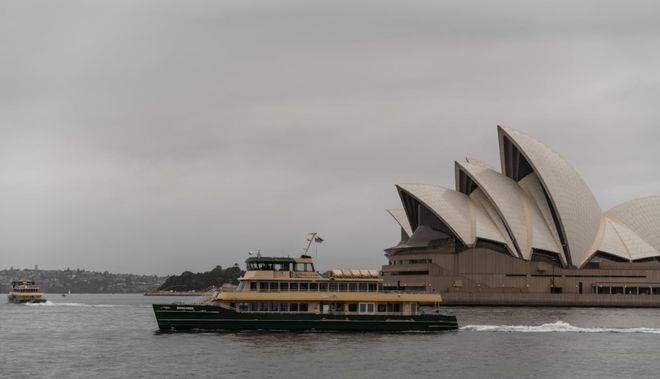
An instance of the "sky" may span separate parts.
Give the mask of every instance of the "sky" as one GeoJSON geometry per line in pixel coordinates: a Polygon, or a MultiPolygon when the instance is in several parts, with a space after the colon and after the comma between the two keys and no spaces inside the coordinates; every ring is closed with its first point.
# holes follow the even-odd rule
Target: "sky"
{"type": "Polygon", "coordinates": [[[399,242],[399,228],[384,209],[400,207],[394,183],[428,183],[454,188],[454,162],[470,155],[499,167],[497,124],[510,126],[541,140],[567,159],[587,182],[603,210],[633,198],[660,194],[660,2],[648,2],[410,1],[64,1],[0,0],[0,267],[74,268],[156,274],[197,271],[244,262],[249,250],[261,249],[264,255],[298,255],[308,232],[317,232],[326,240],[318,248],[319,268],[377,268],[385,262],[382,250],[399,242]]]}

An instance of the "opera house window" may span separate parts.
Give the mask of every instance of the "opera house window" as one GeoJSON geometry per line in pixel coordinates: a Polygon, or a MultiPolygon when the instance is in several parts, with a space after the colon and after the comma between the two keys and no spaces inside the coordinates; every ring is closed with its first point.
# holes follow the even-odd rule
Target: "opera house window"
{"type": "Polygon", "coordinates": [[[627,295],[660,295],[660,287],[636,286],[626,286],[594,285],[593,288],[593,293],[598,294],[604,294],[627,295]]]}

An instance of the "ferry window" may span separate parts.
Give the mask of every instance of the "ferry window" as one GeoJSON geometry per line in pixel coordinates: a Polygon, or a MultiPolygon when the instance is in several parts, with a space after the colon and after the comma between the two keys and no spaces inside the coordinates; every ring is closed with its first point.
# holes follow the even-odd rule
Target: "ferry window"
{"type": "Polygon", "coordinates": [[[281,303],[280,306],[280,311],[283,312],[287,312],[289,309],[289,304],[287,303],[281,303]]]}
{"type": "Polygon", "coordinates": [[[295,270],[301,272],[309,272],[313,271],[312,267],[314,267],[310,264],[304,263],[303,264],[299,263],[295,265],[295,270]]]}
{"type": "Polygon", "coordinates": [[[337,291],[337,283],[329,283],[329,291],[337,291]]]}
{"type": "Polygon", "coordinates": [[[289,309],[292,312],[297,312],[298,310],[298,304],[296,303],[291,303],[289,309]]]}
{"type": "Polygon", "coordinates": [[[411,303],[410,306],[410,311],[412,315],[415,315],[417,312],[417,304],[415,303],[411,303]]]}
{"type": "Polygon", "coordinates": [[[318,291],[318,283],[310,283],[309,286],[309,290],[312,291],[318,291]]]}
{"type": "Polygon", "coordinates": [[[259,303],[259,310],[263,312],[265,312],[269,311],[269,304],[267,303],[259,303]]]}
{"type": "Polygon", "coordinates": [[[378,304],[377,307],[378,312],[385,313],[383,312],[387,312],[387,305],[385,304],[378,304]]]}
{"type": "Polygon", "coordinates": [[[374,304],[372,303],[368,303],[367,306],[367,312],[369,313],[373,313],[374,311],[374,304]]]}
{"type": "Polygon", "coordinates": [[[282,282],[280,283],[279,284],[280,288],[279,286],[280,291],[288,291],[289,289],[289,283],[287,282],[282,282]]]}
{"type": "Polygon", "coordinates": [[[273,291],[277,291],[279,287],[277,282],[270,282],[270,290],[273,291]]]}
{"type": "Polygon", "coordinates": [[[612,287],[612,294],[624,294],[624,288],[622,287],[612,287]]]}
{"type": "Polygon", "coordinates": [[[259,287],[260,291],[264,291],[268,290],[268,282],[259,282],[259,287]]]}
{"type": "Polygon", "coordinates": [[[358,304],[356,303],[348,303],[348,312],[357,312],[358,310],[358,304]]]}
{"type": "Polygon", "coordinates": [[[653,287],[652,291],[653,295],[660,295],[660,287],[653,287]]]}
{"type": "Polygon", "coordinates": [[[637,294],[637,287],[626,287],[625,290],[625,294],[637,294]]]}
{"type": "Polygon", "coordinates": [[[299,310],[302,312],[307,312],[308,310],[308,304],[306,303],[303,303],[299,304],[299,310]]]}
{"type": "Polygon", "coordinates": [[[377,290],[377,284],[373,283],[369,283],[368,286],[368,291],[372,292],[376,292],[377,290]]]}
{"type": "MultiPolygon", "coordinates": [[[[328,284],[326,283],[319,283],[319,291],[327,291],[328,289],[328,284]]],[[[657,289],[660,290],[660,288],[657,289]]]]}
{"type": "Polygon", "coordinates": [[[249,305],[251,313],[252,312],[257,312],[259,310],[259,306],[258,303],[250,303],[249,305]]]}
{"type": "Polygon", "coordinates": [[[341,291],[347,291],[347,284],[345,283],[338,283],[338,290],[341,291]]]}
{"type": "Polygon", "coordinates": [[[349,291],[353,292],[357,292],[358,288],[358,284],[356,283],[349,283],[349,291]]]}
{"type": "Polygon", "coordinates": [[[651,293],[651,289],[648,287],[639,287],[638,293],[641,295],[650,295],[651,293]]]}
{"type": "Polygon", "coordinates": [[[300,291],[307,291],[308,289],[308,283],[304,282],[302,283],[300,283],[299,287],[300,291]]]}
{"type": "Polygon", "coordinates": [[[598,286],[597,289],[597,293],[600,294],[610,294],[610,287],[608,286],[598,286]]]}
{"type": "Polygon", "coordinates": [[[388,312],[394,312],[392,313],[400,312],[400,304],[398,303],[389,303],[388,302],[387,307],[388,312]]]}
{"type": "Polygon", "coordinates": [[[290,291],[298,291],[298,283],[290,283],[290,291]]]}
{"type": "Polygon", "coordinates": [[[360,283],[359,286],[359,290],[360,292],[364,292],[368,291],[368,284],[366,283],[360,283]]]}
{"type": "Polygon", "coordinates": [[[240,303],[239,306],[239,311],[242,312],[246,312],[250,309],[249,308],[247,303],[240,303]]]}
{"type": "Polygon", "coordinates": [[[277,312],[279,311],[279,303],[271,303],[270,306],[270,311],[277,312]]]}

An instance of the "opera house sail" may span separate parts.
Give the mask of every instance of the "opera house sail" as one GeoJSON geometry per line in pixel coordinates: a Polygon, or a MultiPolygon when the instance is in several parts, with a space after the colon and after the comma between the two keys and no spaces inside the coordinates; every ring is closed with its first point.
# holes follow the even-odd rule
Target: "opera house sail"
{"type": "Polygon", "coordinates": [[[383,266],[382,275],[386,286],[403,291],[421,291],[443,293],[446,304],[632,306],[660,306],[660,195],[630,201],[603,212],[590,189],[574,168],[556,152],[537,140],[512,128],[498,126],[500,165],[499,169],[474,158],[454,162],[455,188],[424,184],[396,184],[402,208],[387,210],[401,228],[401,242],[385,251],[390,264],[383,266]]]}

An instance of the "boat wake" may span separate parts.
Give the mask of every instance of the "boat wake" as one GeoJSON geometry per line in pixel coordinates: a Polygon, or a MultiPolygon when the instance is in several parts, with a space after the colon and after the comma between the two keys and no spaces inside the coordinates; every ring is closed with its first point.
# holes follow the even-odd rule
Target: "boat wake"
{"type": "Polygon", "coordinates": [[[644,327],[632,328],[594,328],[578,327],[562,321],[556,321],[558,322],[542,324],[537,326],[515,325],[465,325],[459,329],[467,331],[490,332],[528,333],[543,333],[562,332],[585,333],[633,333],[656,334],[660,334],[660,329],[656,328],[648,328],[644,327]]]}
{"type": "Polygon", "coordinates": [[[79,303],[57,302],[52,302],[48,300],[43,303],[27,303],[24,305],[31,306],[58,306],[81,307],[89,307],[100,308],[117,307],[122,305],[99,304],[89,304],[79,303]]]}

